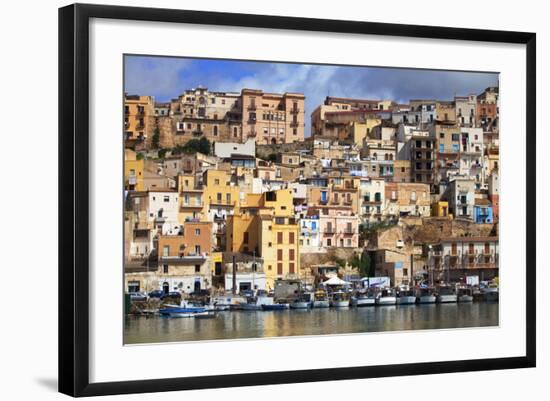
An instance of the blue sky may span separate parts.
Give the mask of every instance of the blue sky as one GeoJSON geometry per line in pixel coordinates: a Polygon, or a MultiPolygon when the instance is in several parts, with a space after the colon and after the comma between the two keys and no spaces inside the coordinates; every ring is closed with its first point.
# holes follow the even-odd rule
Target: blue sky
{"type": "Polygon", "coordinates": [[[126,56],[124,91],[130,94],[149,95],[154,96],[157,101],[166,101],[176,97],[186,89],[202,86],[214,91],[233,91],[238,92],[243,88],[261,89],[267,92],[297,92],[304,93],[306,97],[306,121],[315,107],[322,103],[326,96],[378,99],[391,99],[401,103],[407,103],[410,99],[427,98],[450,100],[455,95],[479,94],[485,87],[498,85],[498,74],[492,73],[465,72],[368,67],[359,67],[259,62],[139,56],[126,56]]]}

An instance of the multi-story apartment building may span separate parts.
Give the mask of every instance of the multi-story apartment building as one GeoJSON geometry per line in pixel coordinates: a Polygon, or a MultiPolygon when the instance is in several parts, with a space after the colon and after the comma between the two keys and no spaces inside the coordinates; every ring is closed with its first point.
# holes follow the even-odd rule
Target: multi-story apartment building
{"type": "Polygon", "coordinates": [[[498,276],[499,252],[499,238],[495,236],[489,237],[448,237],[442,238],[440,242],[432,245],[427,252],[427,259],[428,269],[435,272],[437,278],[447,281],[455,281],[460,280],[465,282],[466,276],[476,275],[482,280],[488,280],[498,276]]]}
{"type": "Polygon", "coordinates": [[[355,248],[359,247],[359,227],[360,221],[359,216],[348,209],[344,209],[336,207],[327,206],[319,208],[319,222],[321,237],[321,245],[326,247],[355,248]]]}
{"type": "Polygon", "coordinates": [[[127,147],[150,144],[152,134],[154,127],[154,99],[150,96],[131,95],[125,94],[124,99],[124,132],[125,146],[127,147]]]}
{"type": "Polygon", "coordinates": [[[477,98],[475,94],[471,94],[467,96],[455,96],[454,100],[455,104],[456,116],[456,123],[463,127],[476,127],[476,120],[477,98]]]}
{"type": "Polygon", "coordinates": [[[461,218],[473,220],[474,214],[475,195],[476,185],[475,179],[468,177],[459,177],[457,176],[452,178],[445,192],[442,196],[442,200],[445,200],[449,202],[449,212],[456,218],[461,218]]]}
{"type": "Polygon", "coordinates": [[[385,185],[385,203],[383,207],[387,216],[391,216],[395,218],[408,216],[429,217],[431,212],[430,191],[429,185],[420,183],[409,183],[387,182],[385,185]]]}
{"type": "Polygon", "coordinates": [[[241,93],[243,139],[250,138],[255,138],[256,143],[267,144],[302,142],[304,139],[305,126],[304,119],[305,95],[297,93],[287,93],[281,94],[269,93],[265,93],[261,90],[249,89],[243,89],[241,93]]]}

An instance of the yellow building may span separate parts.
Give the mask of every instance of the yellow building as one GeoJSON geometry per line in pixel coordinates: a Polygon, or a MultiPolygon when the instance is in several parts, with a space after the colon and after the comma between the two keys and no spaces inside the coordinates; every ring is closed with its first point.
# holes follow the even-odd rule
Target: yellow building
{"type": "Polygon", "coordinates": [[[141,191],[145,190],[144,181],[144,177],[145,163],[143,159],[139,160],[136,160],[136,153],[129,149],[125,149],[124,171],[125,185],[125,190],[141,191]]]}
{"type": "Polygon", "coordinates": [[[151,139],[150,137],[153,129],[154,105],[154,99],[150,96],[127,95],[126,93],[124,101],[124,128],[126,144],[129,145],[134,145],[145,142],[149,143],[151,139]]]}
{"type": "Polygon", "coordinates": [[[285,189],[259,194],[247,194],[238,214],[228,217],[227,225],[226,246],[227,251],[234,252],[254,253],[264,259],[264,271],[266,275],[266,284],[269,289],[273,289],[275,280],[281,278],[294,278],[298,277],[300,267],[298,243],[299,235],[299,226],[294,217],[292,190],[285,189]]]}
{"type": "Polygon", "coordinates": [[[437,217],[448,217],[452,218],[452,216],[449,212],[449,206],[447,201],[440,201],[432,204],[432,216],[437,217]]]}
{"type": "Polygon", "coordinates": [[[350,136],[353,140],[356,145],[362,146],[364,139],[369,137],[369,135],[373,128],[381,124],[381,120],[378,118],[369,118],[362,122],[354,122],[350,123],[350,136]]]}
{"type": "Polygon", "coordinates": [[[181,174],[177,176],[178,182],[179,205],[178,218],[179,222],[183,224],[185,221],[194,220],[204,220],[203,210],[204,206],[203,197],[203,190],[198,187],[195,176],[194,174],[181,174]]]}
{"type": "Polygon", "coordinates": [[[212,221],[217,218],[224,218],[233,213],[234,209],[239,206],[240,188],[231,181],[231,171],[210,169],[203,173],[203,208],[202,213],[208,220],[212,221]]]}

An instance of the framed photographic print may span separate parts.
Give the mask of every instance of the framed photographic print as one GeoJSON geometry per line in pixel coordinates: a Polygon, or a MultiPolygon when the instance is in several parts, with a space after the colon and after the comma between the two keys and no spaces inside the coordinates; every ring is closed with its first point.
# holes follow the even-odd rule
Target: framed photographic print
{"type": "Polygon", "coordinates": [[[59,285],[59,391],[74,396],[162,391],[531,367],[535,366],[535,33],[531,33],[223,13],[77,4],[59,9],[59,253],[59,285]]]}

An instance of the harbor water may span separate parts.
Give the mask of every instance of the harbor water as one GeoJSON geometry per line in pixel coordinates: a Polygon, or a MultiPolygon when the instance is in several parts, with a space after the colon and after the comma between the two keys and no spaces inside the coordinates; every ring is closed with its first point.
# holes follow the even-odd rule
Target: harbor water
{"type": "Polygon", "coordinates": [[[475,302],[474,303],[409,305],[371,307],[329,308],[301,310],[297,309],[278,311],[220,311],[214,319],[177,318],[169,318],[157,316],[126,316],[124,327],[124,344],[134,344],[209,340],[321,335],[390,331],[499,326],[499,303],[475,302]]]}

